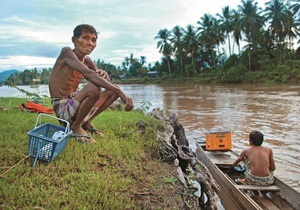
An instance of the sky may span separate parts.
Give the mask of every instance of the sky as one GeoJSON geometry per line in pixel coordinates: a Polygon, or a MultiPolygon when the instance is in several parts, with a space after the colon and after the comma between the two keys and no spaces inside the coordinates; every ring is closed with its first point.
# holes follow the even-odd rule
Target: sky
{"type": "MultiPolygon", "coordinates": [[[[157,61],[161,61],[161,54],[158,52],[157,45],[158,40],[153,39],[161,29],[165,29],[171,30],[174,26],[178,25],[184,28],[189,24],[196,26],[201,17],[206,13],[216,16],[217,13],[222,13],[222,8],[228,6],[232,9],[237,9],[237,5],[241,5],[241,0],[231,0],[227,1],[221,0],[134,0],[127,1],[121,0],[29,0],[22,1],[17,0],[0,0],[0,72],[12,69],[22,70],[36,68],[40,69],[45,68],[52,68],[58,55],[62,47],[68,46],[73,48],[73,44],[71,40],[73,33],[73,29],[78,25],[83,23],[93,25],[100,34],[97,41],[97,46],[90,55],[94,61],[99,59],[107,63],[110,63],[116,66],[120,66],[125,57],[130,57],[131,53],[135,59],[145,55],[147,63],[152,64],[157,61]]],[[[258,6],[264,8],[266,0],[257,0],[258,6]]]]}

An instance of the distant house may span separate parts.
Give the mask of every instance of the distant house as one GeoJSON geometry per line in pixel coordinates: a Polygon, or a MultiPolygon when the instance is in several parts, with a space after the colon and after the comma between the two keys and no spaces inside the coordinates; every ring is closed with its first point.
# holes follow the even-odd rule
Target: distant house
{"type": "Polygon", "coordinates": [[[156,71],[149,71],[148,70],[147,75],[149,78],[154,78],[159,76],[158,72],[156,71]]]}
{"type": "Polygon", "coordinates": [[[33,78],[32,81],[38,83],[40,82],[40,78],[33,78]]]}
{"type": "Polygon", "coordinates": [[[29,86],[33,88],[38,88],[39,86],[40,80],[39,76],[38,78],[33,78],[32,81],[34,84],[34,85],[29,86]]]}

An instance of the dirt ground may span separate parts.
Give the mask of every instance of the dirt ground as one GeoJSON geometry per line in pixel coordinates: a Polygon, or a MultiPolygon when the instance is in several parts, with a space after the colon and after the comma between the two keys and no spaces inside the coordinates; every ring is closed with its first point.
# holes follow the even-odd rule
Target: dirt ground
{"type": "Polygon", "coordinates": [[[176,168],[170,164],[166,163],[161,163],[161,166],[156,168],[147,175],[144,180],[140,180],[140,188],[138,189],[138,193],[133,193],[134,199],[136,201],[136,205],[137,209],[166,209],[179,209],[183,210],[200,209],[196,198],[191,191],[190,191],[178,180],[177,175],[176,168]],[[152,176],[151,180],[155,182],[155,186],[149,186],[149,181],[148,183],[149,176],[152,176]]]}

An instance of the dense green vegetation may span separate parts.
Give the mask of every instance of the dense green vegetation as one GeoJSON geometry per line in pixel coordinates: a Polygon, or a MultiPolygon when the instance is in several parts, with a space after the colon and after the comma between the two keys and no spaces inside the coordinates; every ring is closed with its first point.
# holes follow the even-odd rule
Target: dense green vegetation
{"type": "MultiPolygon", "coordinates": [[[[86,144],[77,142],[70,138],[66,147],[60,155],[50,163],[39,161],[33,169],[33,158],[27,156],[28,152],[29,137],[27,132],[33,129],[37,118],[37,113],[29,113],[19,109],[13,109],[27,99],[17,98],[1,98],[0,107],[11,107],[7,110],[0,110],[1,128],[0,154],[1,158],[0,169],[0,209],[174,209],[181,206],[184,195],[183,187],[171,171],[168,165],[161,162],[158,157],[156,135],[156,129],[163,129],[162,122],[137,111],[128,112],[107,110],[95,119],[94,125],[99,128],[106,134],[104,138],[95,137],[97,144],[86,144]],[[138,129],[137,122],[141,122],[145,125],[145,129],[138,129]]],[[[56,120],[43,118],[42,123],[49,122],[57,125],[56,120]]],[[[45,98],[45,105],[50,104],[45,98]]]]}
{"type": "MultiPolygon", "coordinates": [[[[285,83],[286,82],[299,82],[300,78],[300,46],[295,50],[295,43],[300,44],[300,3],[296,0],[271,0],[267,2],[264,8],[258,7],[257,1],[251,0],[241,0],[240,4],[237,8],[233,9],[228,6],[224,7],[216,16],[209,14],[205,14],[197,21],[197,25],[190,24],[185,27],[177,25],[170,29],[161,29],[154,38],[157,40],[157,48],[162,55],[161,61],[157,61],[153,66],[147,63],[147,58],[143,56],[139,58],[135,58],[133,54],[125,58],[120,67],[118,67],[100,60],[95,61],[97,66],[107,71],[112,79],[127,78],[141,78],[146,76],[148,71],[157,71],[161,78],[205,78],[203,82],[234,83],[239,83],[244,82],[248,83],[265,82],[285,83]],[[238,52],[235,51],[237,47],[238,52]]],[[[41,78],[41,83],[47,83],[47,79],[51,69],[43,69],[40,73],[40,75],[36,75],[36,69],[32,70],[27,70],[19,75],[13,75],[8,80],[15,85],[31,83],[32,79],[38,76],[41,78]]]]}
{"type": "Polygon", "coordinates": [[[184,28],[180,26],[175,26],[172,30],[164,29],[160,30],[155,38],[160,41],[156,44],[163,55],[163,68],[162,73],[195,77],[202,73],[216,77],[218,82],[255,82],[261,79],[270,80],[276,82],[285,82],[290,79],[296,77],[299,81],[299,70],[300,48],[294,50],[293,45],[294,41],[299,42],[300,28],[300,5],[298,1],[294,1],[272,0],[266,3],[265,8],[259,8],[254,0],[242,0],[237,9],[232,9],[227,6],[223,8],[221,13],[214,16],[210,14],[206,14],[197,22],[197,26],[189,25],[184,28]],[[220,48],[225,43],[228,48],[228,52],[220,48]],[[235,54],[233,46],[237,46],[239,51],[235,54]],[[245,43],[244,49],[240,49],[242,42],[245,43]]]}

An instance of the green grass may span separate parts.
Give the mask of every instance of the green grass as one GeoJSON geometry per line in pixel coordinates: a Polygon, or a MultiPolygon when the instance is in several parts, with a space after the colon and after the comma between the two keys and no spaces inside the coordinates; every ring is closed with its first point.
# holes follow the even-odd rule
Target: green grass
{"type": "MultiPolygon", "coordinates": [[[[31,209],[35,208],[52,209],[149,209],[155,201],[155,209],[167,209],[164,202],[169,199],[166,195],[172,193],[174,187],[164,181],[164,177],[173,177],[170,173],[157,158],[152,158],[157,149],[156,130],[162,123],[142,113],[136,111],[128,112],[107,110],[92,123],[106,135],[102,138],[93,137],[97,140],[97,144],[86,144],[77,142],[70,138],[66,147],[59,156],[50,163],[38,161],[36,167],[32,168],[34,159],[27,156],[29,137],[27,132],[33,129],[38,115],[34,113],[29,113],[19,109],[0,110],[1,133],[0,140],[0,209],[31,209]],[[136,127],[137,122],[142,122],[147,128],[143,131],[136,127]]],[[[20,103],[24,103],[27,99],[5,98],[0,98],[0,106],[17,107],[20,103]]],[[[171,202],[175,202],[181,197],[174,194],[171,202]]],[[[54,119],[41,118],[51,123],[57,123],[54,119]]],[[[48,98],[45,106],[50,107],[48,98]]]]}

